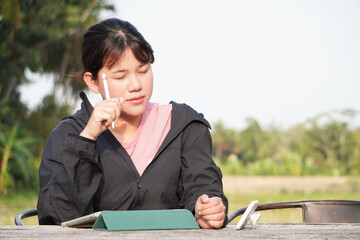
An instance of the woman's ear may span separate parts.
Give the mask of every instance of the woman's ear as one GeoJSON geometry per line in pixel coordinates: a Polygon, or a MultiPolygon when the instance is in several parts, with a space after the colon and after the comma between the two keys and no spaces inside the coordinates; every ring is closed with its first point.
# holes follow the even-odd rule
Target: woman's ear
{"type": "Polygon", "coordinates": [[[98,84],[99,84],[98,80],[94,79],[91,73],[89,72],[85,72],[83,78],[86,84],[90,90],[96,94],[100,92],[99,89],[98,84]]]}

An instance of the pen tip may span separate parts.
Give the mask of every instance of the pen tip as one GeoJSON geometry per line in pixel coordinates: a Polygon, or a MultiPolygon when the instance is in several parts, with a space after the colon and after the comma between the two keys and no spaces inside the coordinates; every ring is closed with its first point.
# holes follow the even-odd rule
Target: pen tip
{"type": "Polygon", "coordinates": [[[106,78],[106,74],[104,73],[102,73],[102,77],[103,79],[106,78]]]}

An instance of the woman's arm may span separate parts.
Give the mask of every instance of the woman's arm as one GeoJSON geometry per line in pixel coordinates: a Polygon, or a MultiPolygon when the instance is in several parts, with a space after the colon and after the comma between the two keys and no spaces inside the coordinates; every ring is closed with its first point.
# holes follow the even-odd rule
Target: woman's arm
{"type": "Polygon", "coordinates": [[[212,227],[224,227],[227,223],[227,216],[228,202],[223,192],[222,179],[222,175],[220,170],[213,161],[212,154],[212,140],[208,127],[202,123],[198,122],[193,122],[183,131],[182,166],[181,180],[183,187],[183,193],[181,197],[181,204],[195,214],[195,206],[198,201],[197,207],[201,203],[203,210],[201,218],[196,212],[197,219],[203,221],[198,224],[204,228],[207,224],[200,224],[205,222],[212,227]],[[215,214],[215,218],[210,217],[211,214],[215,214]],[[201,198],[199,197],[206,194],[206,197],[201,198]],[[212,213],[212,211],[219,211],[215,213],[212,213]],[[205,211],[204,212],[205,208],[209,210],[205,211]],[[213,221],[219,221],[216,223],[213,221]]]}
{"type": "Polygon", "coordinates": [[[40,224],[59,224],[64,221],[88,214],[94,212],[94,197],[100,186],[102,173],[99,166],[98,155],[96,148],[96,140],[98,136],[110,126],[112,122],[120,116],[122,102],[124,98],[115,98],[98,102],[94,107],[90,117],[84,129],[70,119],[64,121],[57,126],[51,133],[47,141],[39,170],[40,186],[40,190],[38,202],[38,215],[40,224]]]}
{"type": "Polygon", "coordinates": [[[206,194],[204,194],[198,198],[195,207],[195,216],[200,227],[208,229],[213,228],[221,228],[224,224],[224,222],[226,218],[226,208],[221,198],[219,197],[213,197],[209,198],[206,194]]]}
{"type": "Polygon", "coordinates": [[[100,184],[102,172],[99,168],[95,141],[92,141],[73,133],[68,134],[69,130],[72,126],[68,124],[62,124],[52,131],[47,141],[39,170],[40,190],[38,202],[38,210],[39,224],[59,224],[64,221],[85,215],[93,212],[94,197],[100,184]]]}

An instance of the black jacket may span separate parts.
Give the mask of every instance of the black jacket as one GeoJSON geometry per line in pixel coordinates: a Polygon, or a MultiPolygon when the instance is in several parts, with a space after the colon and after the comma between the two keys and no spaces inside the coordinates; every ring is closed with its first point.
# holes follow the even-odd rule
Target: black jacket
{"type": "Polygon", "coordinates": [[[172,115],[171,128],[169,132],[153,160],[147,167],[140,177],[129,155],[109,130],[105,131],[94,141],[79,136],[91,115],[93,109],[85,94],[81,93],[82,102],[81,109],[71,116],[64,119],[50,134],[47,140],[39,171],[40,183],[40,191],[37,206],[38,210],[39,224],[59,224],[64,221],[102,210],[120,210],[173,209],[185,208],[193,212],[197,198],[203,194],[221,197],[227,209],[228,203],[223,193],[221,171],[212,160],[212,145],[209,124],[204,117],[185,104],[179,104],[172,102],[172,115]]]}

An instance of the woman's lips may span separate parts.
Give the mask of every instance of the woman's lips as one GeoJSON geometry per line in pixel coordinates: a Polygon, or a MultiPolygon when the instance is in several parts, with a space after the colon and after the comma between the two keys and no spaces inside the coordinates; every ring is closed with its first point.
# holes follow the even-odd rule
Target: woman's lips
{"type": "Polygon", "coordinates": [[[127,100],[129,102],[133,104],[139,104],[143,102],[144,100],[144,96],[137,96],[139,97],[135,97],[127,100]]]}

